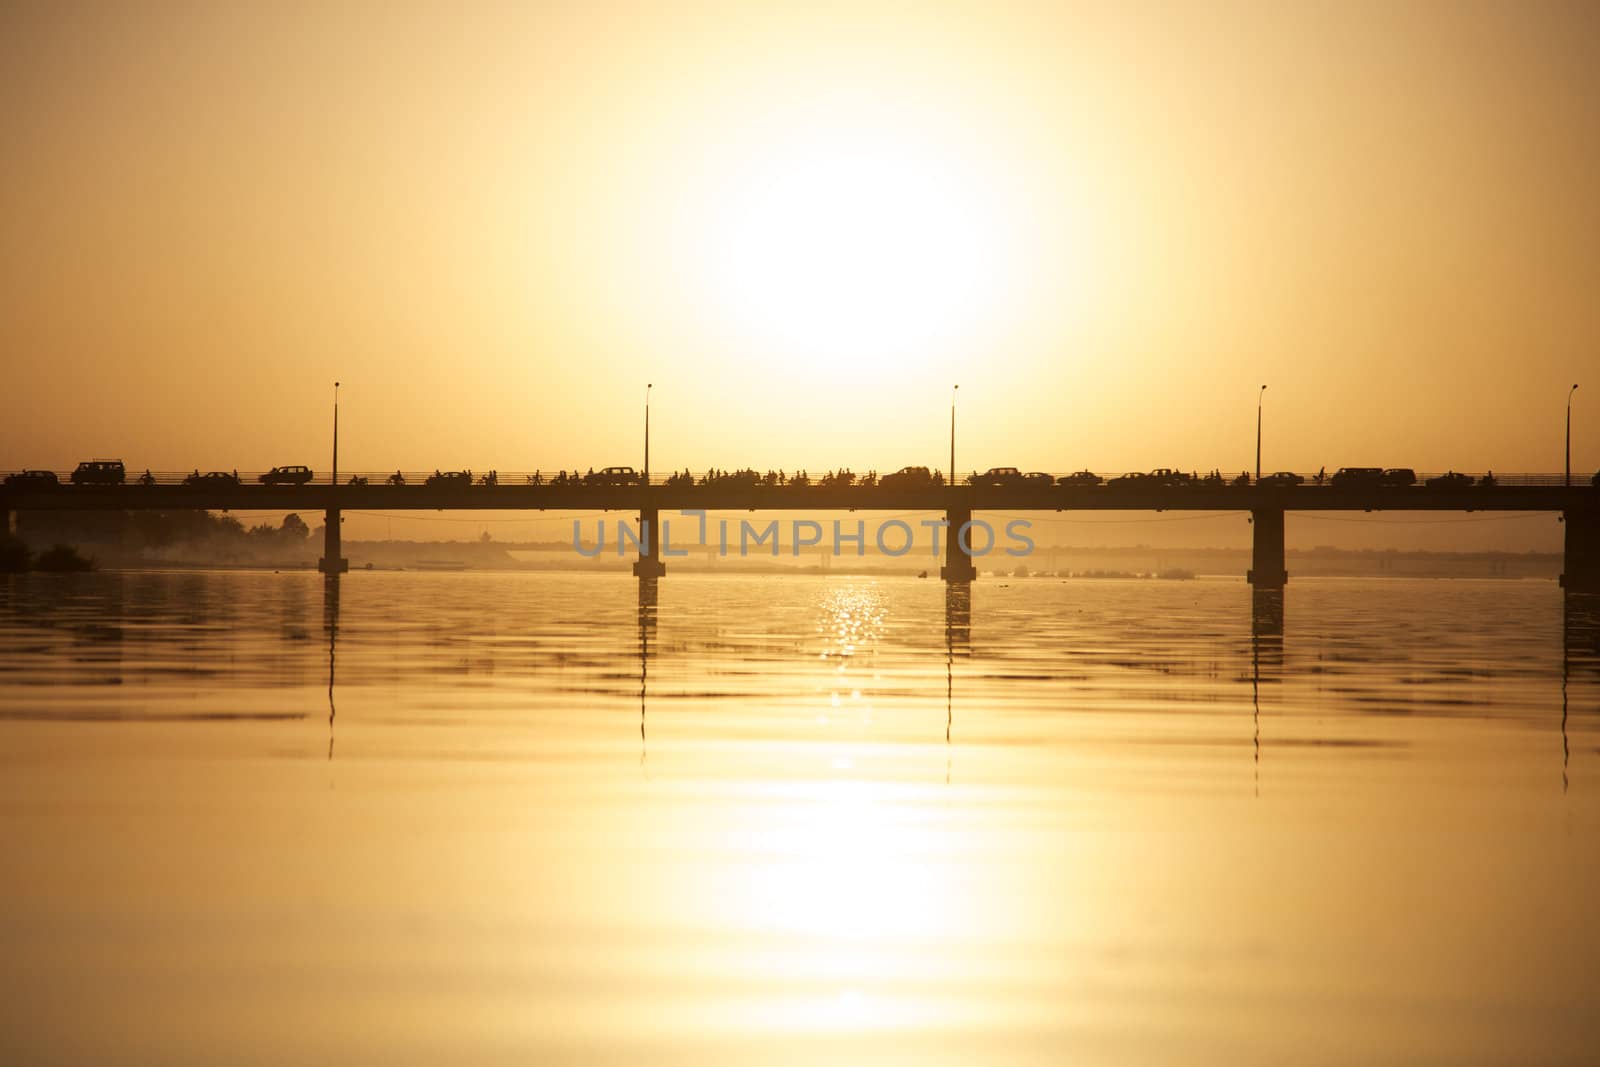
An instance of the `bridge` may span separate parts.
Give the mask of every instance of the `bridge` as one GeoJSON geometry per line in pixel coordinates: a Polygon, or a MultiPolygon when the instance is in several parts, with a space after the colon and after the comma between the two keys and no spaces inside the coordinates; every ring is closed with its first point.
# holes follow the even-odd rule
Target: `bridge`
{"type": "MultiPolygon", "coordinates": [[[[941,578],[957,583],[978,577],[971,546],[955,535],[978,511],[1248,511],[1254,524],[1250,582],[1259,592],[1280,592],[1288,580],[1283,536],[1287,511],[1372,511],[1555,512],[1564,520],[1563,588],[1572,593],[1600,594],[1600,488],[1587,480],[1568,486],[1563,475],[1497,475],[1491,484],[1426,484],[1427,475],[1410,485],[1260,484],[1201,479],[1178,485],[1112,481],[1096,485],[1061,485],[1054,479],[991,485],[907,485],[775,482],[757,479],[672,477],[633,485],[533,482],[527,475],[500,475],[495,484],[427,485],[425,475],[407,475],[403,485],[384,484],[385,474],[359,475],[341,484],[264,485],[248,474],[235,483],[185,485],[181,475],[152,477],[152,484],[74,485],[8,484],[0,487],[0,515],[9,531],[13,513],[31,510],[269,510],[325,512],[324,553],[318,568],[333,579],[349,567],[342,553],[340,526],[343,510],[407,510],[614,511],[638,514],[641,529],[660,530],[660,514],[692,509],[710,511],[926,511],[942,514],[949,527],[941,578]]],[[[659,538],[652,533],[642,544],[633,572],[643,579],[666,574],[659,538]]]]}

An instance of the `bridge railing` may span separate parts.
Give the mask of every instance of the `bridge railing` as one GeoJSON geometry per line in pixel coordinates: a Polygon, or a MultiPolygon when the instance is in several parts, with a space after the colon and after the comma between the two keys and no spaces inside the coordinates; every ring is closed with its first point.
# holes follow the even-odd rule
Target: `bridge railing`
{"type": "MultiPolygon", "coordinates": [[[[492,475],[494,485],[501,487],[538,485],[575,488],[604,483],[589,471],[567,472],[559,469],[509,470],[487,468],[468,471],[473,487],[488,488],[485,478],[492,475]]],[[[650,484],[661,487],[687,475],[697,487],[709,484],[730,488],[741,485],[792,486],[798,471],[777,472],[760,471],[756,479],[718,470],[714,473],[707,471],[651,472],[650,484]]],[[[1566,477],[1562,473],[1493,472],[1494,484],[1501,486],[1562,486],[1566,477]]],[[[136,486],[147,473],[156,485],[178,486],[195,474],[207,475],[215,468],[202,468],[183,471],[145,471],[128,468],[125,484],[136,486]]],[[[397,472],[391,471],[340,471],[339,484],[385,485],[397,472]]],[[[441,470],[399,470],[405,486],[421,486],[438,474],[458,473],[441,470]]],[[[242,486],[261,486],[262,471],[236,471],[230,468],[220,473],[236,475],[242,486]]],[[[829,484],[840,485],[830,470],[804,470],[811,486],[829,479],[829,484]]],[[[849,485],[863,489],[868,485],[867,476],[875,474],[879,484],[889,472],[856,471],[849,485]]],[[[1426,482],[1447,472],[1416,472],[1415,488],[1426,488],[1426,482]]],[[[1573,472],[1573,486],[1588,486],[1598,474],[1573,472]]],[[[1098,472],[1102,488],[1125,473],[1142,474],[1147,472],[1098,472]]],[[[1318,488],[1316,473],[1297,472],[1306,488],[1318,488]]],[[[308,485],[329,485],[329,474],[325,471],[314,474],[308,485]]],[[[1477,486],[1491,471],[1462,472],[1477,486]]],[[[70,487],[72,471],[54,470],[61,485],[70,487]]],[[[1239,474],[1221,473],[1222,485],[1233,486],[1239,474]]],[[[0,480],[22,474],[22,469],[0,469],[0,480]]],[[[1071,472],[1041,472],[1049,475],[1052,485],[1071,472]]],[[[1329,471],[1319,485],[1328,486],[1333,474],[1329,471]]],[[[1201,480],[1207,472],[1186,472],[1201,480]]],[[[1038,480],[1039,489],[1046,489],[1043,479],[1038,480]]],[[[961,476],[964,485],[972,472],[961,476]]]]}

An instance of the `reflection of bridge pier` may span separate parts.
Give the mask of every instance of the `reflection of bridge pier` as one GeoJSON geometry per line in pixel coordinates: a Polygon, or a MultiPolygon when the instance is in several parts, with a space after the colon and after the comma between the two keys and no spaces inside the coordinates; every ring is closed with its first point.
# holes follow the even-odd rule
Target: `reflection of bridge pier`
{"type": "Polygon", "coordinates": [[[331,579],[349,571],[349,560],[342,557],[342,543],[341,532],[342,514],[338,508],[326,510],[324,532],[325,544],[323,557],[318,561],[318,570],[331,579]]]}
{"type": "Polygon", "coordinates": [[[1255,796],[1260,796],[1261,733],[1260,725],[1261,705],[1260,700],[1263,664],[1268,667],[1268,681],[1281,677],[1284,649],[1281,634],[1281,595],[1279,601],[1280,628],[1275,631],[1255,629],[1252,636],[1252,721],[1253,729],[1252,748],[1255,796]]]}
{"type": "Polygon", "coordinates": [[[638,620],[640,675],[640,718],[641,764],[647,755],[646,714],[648,667],[650,652],[650,639],[656,629],[658,597],[658,581],[654,578],[641,578],[638,584],[638,620]]]}
{"type": "MultiPolygon", "coordinates": [[[[332,759],[334,743],[335,706],[334,701],[335,667],[336,644],[338,629],[340,583],[335,579],[324,582],[324,626],[328,639],[328,686],[327,690],[329,709],[328,725],[329,731],[328,760],[332,759]]],[[[330,578],[336,579],[336,574],[330,574],[330,578]]]]}
{"type": "Polygon", "coordinates": [[[946,588],[945,600],[947,653],[953,658],[958,650],[964,655],[970,655],[971,623],[971,587],[969,583],[951,582],[946,588]]]}
{"type": "Polygon", "coordinates": [[[1568,591],[1563,600],[1562,698],[1560,723],[1562,750],[1562,781],[1563,793],[1569,788],[1569,768],[1571,749],[1568,727],[1570,693],[1575,680],[1580,683],[1579,694],[1593,691],[1580,687],[1584,672],[1600,676],[1600,595],[1588,593],[1575,593],[1568,591]]]}
{"type": "Polygon", "coordinates": [[[970,656],[971,618],[971,582],[949,582],[946,587],[945,603],[946,613],[947,679],[946,703],[947,707],[946,739],[947,751],[946,784],[950,782],[951,758],[949,751],[953,729],[953,664],[958,648],[963,656],[970,656]]]}
{"type": "Polygon", "coordinates": [[[1284,628],[1285,595],[1283,588],[1265,589],[1255,587],[1251,594],[1252,625],[1251,630],[1253,638],[1272,637],[1281,638],[1284,628]]]}
{"type": "Polygon", "coordinates": [[[1600,675],[1600,594],[1569,593],[1563,597],[1563,668],[1585,668],[1600,675]]]}

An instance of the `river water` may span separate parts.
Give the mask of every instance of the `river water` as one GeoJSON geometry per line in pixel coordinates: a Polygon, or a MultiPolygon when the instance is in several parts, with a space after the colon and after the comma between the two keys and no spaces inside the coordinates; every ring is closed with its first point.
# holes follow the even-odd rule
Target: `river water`
{"type": "Polygon", "coordinates": [[[331,597],[318,575],[247,571],[12,576],[0,583],[0,1060],[9,1063],[916,1063],[1592,1063],[1600,1031],[1600,629],[1550,582],[1325,579],[1291,582],[1284,614],[1254,626],[1249,588],[1237,581],[983,579],[966,594],[912,578],[678,575],[644,591],[631,577],[524,573],[352,573],[331,597]]]}

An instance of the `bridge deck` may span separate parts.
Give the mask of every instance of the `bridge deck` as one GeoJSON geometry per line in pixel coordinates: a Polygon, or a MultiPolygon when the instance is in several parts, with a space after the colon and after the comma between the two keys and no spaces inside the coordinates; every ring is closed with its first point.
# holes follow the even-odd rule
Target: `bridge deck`
{"type": "Polygon", "coordinates": [[[1260,509],[1300,511],[1600,511],[1600,489],[1589,485],[1507,485],[1457,488],[1399,487],[1264,486],[1092,487],[1029,486],[887,489],[877,486],[690,486],[610,487],[505,485],[453,487],[354,485],[196,487],[132,484],[116,486],[0,487],[0,508],[11,510],[229,510],[252,511],[393,510],[546,510],[615,511],[700,509],[733,511],[788,510],[942,511],[951,508],[1003,511],[1108,510],[1241,511],[1260,509]]]}

